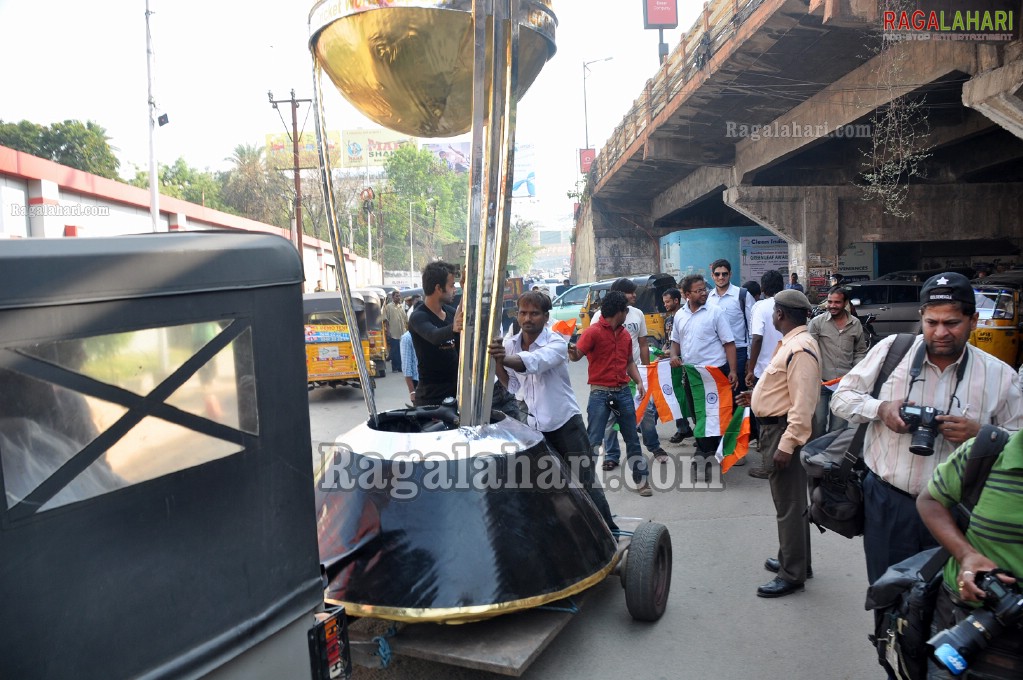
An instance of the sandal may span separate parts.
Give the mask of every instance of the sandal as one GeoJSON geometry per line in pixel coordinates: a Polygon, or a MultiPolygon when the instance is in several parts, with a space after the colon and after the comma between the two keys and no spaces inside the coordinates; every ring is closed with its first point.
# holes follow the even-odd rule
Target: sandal
{"type": "Polygon", "coordinates": [[[606,460],[603,464],[603,471],[611,471],[619,467],[619,462],[612,460],[606,460]]]}

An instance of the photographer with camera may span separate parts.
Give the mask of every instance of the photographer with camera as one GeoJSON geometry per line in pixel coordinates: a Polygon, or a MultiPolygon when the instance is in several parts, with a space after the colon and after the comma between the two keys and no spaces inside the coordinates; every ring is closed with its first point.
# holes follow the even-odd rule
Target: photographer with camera
{"type": "Polygon", "coordinates": [[[962,274],[947,272],[929,278],[921,289],[922,336],[918,337],[884,384],[876,400],[870,393],[895,336],[883,339],[846,375],[832,398],[832,413],[855,424],[869,422],[862,453],[868,472],[863,481],[865,519],[864,538],[868,580],[873,583],[891,566],[936,544],[916,510],[916,498],[933,475],[938,465],[944,462],[955,447],[976,435],[982,424],[993,424],[1014,433],[1023,426],[1023,400],[1016,372],[996,358],[967,343],[977,321],[973,288],[962,274]]]}
{"type": "Polygon", "coordinates": [[[961,446],[943,463],[938,466],[931,481],[918,497],[916,505],[923,522],[937,540],[951,555],[944,567],[943,581],[931,630],[934,635],[930,642],[936,649],[935,658],[940,664],[931,666],[928,678],[935,680],[950,679],[952,669],[958,675],[967,667],[966,677],[996,680],[1023,677],[1023,599],[1013,574],[1023,574],[1023,434],[1017,433],[1009,441],[995,460],[973,508],[965,535],[959,528],[951,510],[964,500],[970,443],[961,446]]]}

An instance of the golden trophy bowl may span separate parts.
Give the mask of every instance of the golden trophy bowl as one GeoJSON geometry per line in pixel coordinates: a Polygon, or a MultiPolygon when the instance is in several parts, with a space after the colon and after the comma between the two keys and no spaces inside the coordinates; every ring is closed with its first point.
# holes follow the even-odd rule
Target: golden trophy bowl
{"type": "MultiPolygon", "coordinates": [[[[418,137],[448,137],[468,132],[472,124],[474,37],[471,0],[322,0],[310,10],[310,45],[318,63],[345,98],[363,114],[384,127],[418,137]]],[[[555,50],[555,19],[548,0],[532,0],[520,19],[519,54],[515,92],[517,98],[527,90],[555,50]]],[[[488,49],[486,59],[489,66],[493,56],[488,49]]],[[[486,84],[489,99],[490,82],[486,84]]]]}

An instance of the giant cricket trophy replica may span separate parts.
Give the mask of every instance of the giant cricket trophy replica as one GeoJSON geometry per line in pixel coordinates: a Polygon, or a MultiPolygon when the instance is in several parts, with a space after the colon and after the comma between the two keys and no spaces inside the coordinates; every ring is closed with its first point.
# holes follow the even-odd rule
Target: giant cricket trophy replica
{"type": "Polygon", "coordinates": [[[457,407],[429,407],[378,413],[364,356],[356,354],[369,413],[368,422],[337,438],[334,454],[320,473],[317,493],[320,552],[327,573],[326,601],[345,606],[349,614],[404,621],[465,622],[536,606],[582,591],[605,577],[616,566],[616,542],[584,490],[570,482],[569,471],[536,431],[491,410],[494,373],[487,351],[489,340],[499,337],[508,238],[516,103],[555,52],[556,19],[547,0],[322,0],[310,12],[310,47],[313,57],[321,175],[344,312],[353,336],[357,336],[333,198],[321,85],[323,72],[358,110],[381,125],[419,137],[446,137],[472,131],[471,190],[459,366],[457,407]]]}

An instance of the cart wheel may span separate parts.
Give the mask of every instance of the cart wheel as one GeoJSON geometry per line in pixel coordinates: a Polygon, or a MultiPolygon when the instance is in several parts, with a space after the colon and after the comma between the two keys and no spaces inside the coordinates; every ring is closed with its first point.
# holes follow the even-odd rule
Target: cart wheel
{"type": "Polygon", "coordinates": [[[669,532],[664,525],[652,522],[640,525],[634,533],[628,549],[628,557],[624,576],[625,586],[626,606],[631,616],[638,621],[656,621],[663,615],[669,594],[672,562],[672,550],[669,532]]]}

